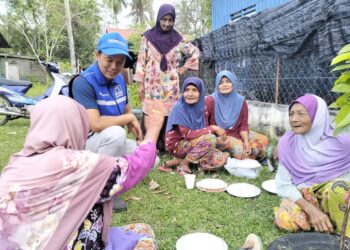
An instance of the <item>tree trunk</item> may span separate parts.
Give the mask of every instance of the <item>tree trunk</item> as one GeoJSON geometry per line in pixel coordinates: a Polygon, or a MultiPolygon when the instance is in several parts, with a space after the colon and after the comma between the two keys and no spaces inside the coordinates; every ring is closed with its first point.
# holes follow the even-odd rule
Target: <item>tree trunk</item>
{"type": "Polygon", "coordinates": [[[68,38],[69,43],[70,57],[72,69],[72,73],[75,74],[77,71],[76,66],[76,62],[74,45],[74,41],[72,29],[71,16],[69,0],[64,0],[65,13],[67,26],[68,38]]]}

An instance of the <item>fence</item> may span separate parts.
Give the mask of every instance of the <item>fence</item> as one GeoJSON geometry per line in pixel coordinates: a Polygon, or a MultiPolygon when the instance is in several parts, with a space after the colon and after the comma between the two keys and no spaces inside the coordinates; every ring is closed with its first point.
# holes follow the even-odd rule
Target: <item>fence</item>
{"type": "Polygon", "coordinates": [[[200,66],[200,71],[199,75],[205,83],[208,95],[213,92],[215,83],[215,77],[216,73],[224,69],[235,72],[238,78],[238,92],[243,95],[249,100],[280,104],[288,104],[298,97],[306,93],[312,93],[320,96],[329,104],[336,100],[338,95],[331,91],[334,82],[336,78],[335,74],[330,73],[330,68],[328,63],[319,64],[312,56],[286,59],[270,56],[261,56],[257,57],[241,57],[230,60],[218,61],[209,63],[202,62],[200,66]]]}

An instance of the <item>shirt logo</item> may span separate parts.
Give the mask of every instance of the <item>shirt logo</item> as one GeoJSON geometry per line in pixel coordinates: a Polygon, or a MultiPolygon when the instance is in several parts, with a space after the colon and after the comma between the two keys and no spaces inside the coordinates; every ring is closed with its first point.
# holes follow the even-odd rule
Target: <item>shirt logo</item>
{"type": "Polygon", "coordinates": [[[122,86],[119,85],[115,86],[114,92],[115,90],[114,94],[115,92],[115,97],[118,98],[122,96],[123,96],[123,92],[121,87],[122,86]]]}

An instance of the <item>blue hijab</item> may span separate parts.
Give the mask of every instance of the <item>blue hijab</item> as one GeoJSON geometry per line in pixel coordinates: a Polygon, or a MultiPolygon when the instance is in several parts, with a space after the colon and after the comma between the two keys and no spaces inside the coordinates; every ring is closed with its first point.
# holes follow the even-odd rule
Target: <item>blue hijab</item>
{"type": "Polygon", "coordinates": [[[244,101],[244,97],[238,94],[236,88],[237,90],[237,78],[235,74],[225,70],[218,73],[215,80],[215,89],[212,95],[214,99],[215,113],[215,120],[218,126],[226,130],[235,126],[239,117],[244,101]],[[233,86],[233,91],[228,94],[221,94],[219,91],[219,85],[222,77],[227,77],[231,82],[233,86]]]}
{"type": "Polygon", "coordinates": [[[168,118],[166,130],[167,132],[173,130],[173,125],[179,125],[187,127],[188,129],[195,130],[200,129],[205,127],[205,116],[204,112],[205,104],[205,90],[203,81],[199,78],[195,77],[186,78],[182,87],[182,95],[173,108],[168,118]],[[200,94],[198,102],[194,104],[188,104],[185,100],[183,94],[185,90],[188,85],[194,85],[198,90],[200,94]]]}

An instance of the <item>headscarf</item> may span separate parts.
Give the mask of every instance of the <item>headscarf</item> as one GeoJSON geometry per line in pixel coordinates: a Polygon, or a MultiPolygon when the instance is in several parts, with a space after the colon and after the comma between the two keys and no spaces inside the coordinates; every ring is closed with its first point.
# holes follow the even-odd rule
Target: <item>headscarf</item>
{"type": "Polygon", "coordinates": [[[172,49],[176,46],[182,41],[183,37],[173,28],[169,31],[163,31],[160,25],[160,21],[163,17],[167,15],[171,15],[175,21],[176,16],[175,9],[171,4],[164,4],[160,6],[157,17],[156,26],[149,30],[144,33],[144,35],[152,44],[158,51],[158,52],[162,54],[160,65],[160,69],[163,71],[167,71],[167,63],[166,54],[172,49]]]}
{"type": "MultiPolygon", "coordinates": [[[[30,115],[30,127],[22,150],[12,156],[8,164],[3,170],[0,180],[0,245],[9,249],[63,249],[72,235],[82,223],[93,206],[97,202],[104,187],[115,165],[115,158],[83,151],[89,130],[89,125],[86,110],[79,104],[70,98],[62,96],[55,96],[40,101],[33,109],[30,115]]],[[[103,238],[106,242],[112,212],[111,200],[104,204],[104,215],[103,238]]]]}
{"type": "Polygon", "coordinates": [[[182,87],[182,95],[173,108],[169,116],[167,123],[166,132],[172,130],[174,125],[179,125],[187,127],[188,129],[195,130],[200,129],[205,127],[205,116],[204,112],[205,104],[205,90],[203,81],[199,78],[195,77],[186,78],[182,87]],[[194,85],[198,90],[200,94],[198,102],[194,104],[190,104],[186,103],[183,93],[188,85],[194,85]]]}
{"type": "Polygon", "coordinates": [[[215,120],[218,126],[226,130],[235,126],[239,117],[244,101],[244,97],[237,93],[237,78],[235,74],[227,70],[223,70],[217,74],[215,81],[215,89],[212,95],[214,99],[215,115],[215,120]],[[227,77],[231,82],[233,86],[233,91],[228,94],[221,94],[219,91],[219,85],[222,77],[227,77]]]}
{"type": "Polygon", "coordinates": [[[296,185],[303,183],[307,185],[317,184],[331,180],[344,174],[350,170],[350,155],[349,151],[350,145],[350,137],[345,134],[333,136],[333,128],[331,127],[330,118],[327,105],[323,99],[315,95],[305,95],[295,100],[290,106],[299,103],[305,107],[312,121],[311,130],[304,134],[296,134],[291,131],[284,135],[280,140],[278,145],[279,163],[289,170],[292,177],[292,181],[296,185]]]}

